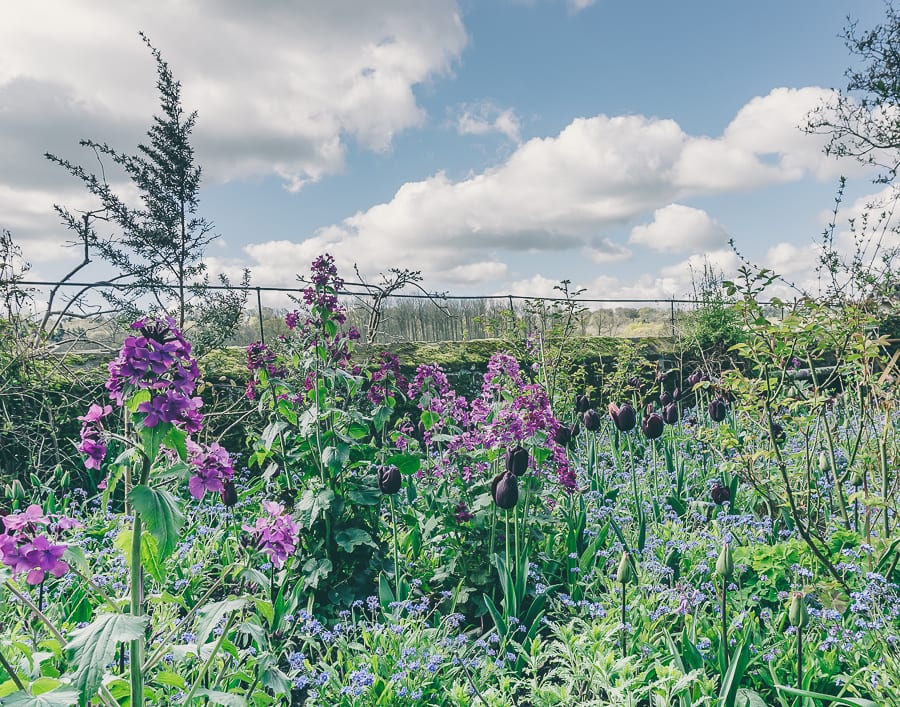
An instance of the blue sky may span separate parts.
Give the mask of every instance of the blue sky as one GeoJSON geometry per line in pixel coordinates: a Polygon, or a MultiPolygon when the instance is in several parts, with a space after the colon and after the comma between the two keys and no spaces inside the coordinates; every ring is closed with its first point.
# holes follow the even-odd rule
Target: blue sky
{"type": "Polygon", "coordinates": [[[878,190],[854,164],[839,165],[821,155],[822,140],[793,129],[808,109],[827,98],[827,87],[842,87],[850,58],[839,35],[849,12],[866,28],[881,19],[882,3],[805,0],[734,3],[709,0],[626,2],[622,0],[407,0],[324,4],[272,2],[264,13],[235,2],[160,3],[158,11],[121,7],[110,13],[93,0],[54,1],[35,9],[5,5],[0,12],[0,36],[11,49],[0,64],[0,223],[14,232],[42,277],[61,273],[74,255],[60,246],[66,238],[49,214],[53,200],[88,208],[74,184],[39,157],[46,150],[88,162],[76,139],[90,136],[132,150],[154,108],[153,65],[135,32],[146,30],[184,84],[184,103],[200,111],[195,140],[206,177],[200,205],[223,239],[210,253],[209,268],[233,273],[248,264],[258,284],[288,284],[319,250],[333,250],[344,270],[355,261],[368,276],[392,266],[421,269],[428,287],[460,293],[550,294],[557,280],[568,277],[594,296],[681,296],[690,288],[690,269],[707,257],[726,272],[736,266],[726,238],[758,262],[783,267],[792,279],[807,281],[815,259],[810,245],[823,228],[839,174],[852,175],[849,202],[878,190]]]}

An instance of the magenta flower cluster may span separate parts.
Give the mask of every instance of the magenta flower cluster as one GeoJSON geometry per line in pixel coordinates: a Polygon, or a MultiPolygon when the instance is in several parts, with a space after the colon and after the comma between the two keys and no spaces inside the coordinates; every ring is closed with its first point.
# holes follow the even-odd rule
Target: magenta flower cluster
{"type": "Polygon", "coordinates": [[[382,352],[373,362],[374,369],[371,371],[367,396],[370,402],[375,405],[383,404],[388,398],[394,399],[397,393],[405,395],[408,387],[407,381],[401,372],[399,358],[390,352],[382,352]]]}
{"type": "Polygon", "coordinates": [[[229,453],[217,443],[206,445],[196,443],[191,440],[187,440],[188,461],[194,472],[189,481],[189,491],[193,497],[199,499],[208,491],[223,493],[225,486],[234,476],[234,471],[229,453]]]}
{"type": "Polygon", "coordinates": [[[99,470],[102,462],[106,455],[107,449],[102,433],[103,428],[101,422],[102,418],[110,414],[113,408],[109,405],[101,406],[93,403],[86,414],[77,418],[82,422],[80,434],[81,440],[77,450],[86,456],[85,468],[99,470]]]}
{"type": "Polygon", "coordinates": [[[130,326],[139,333],[126,338],[119,356],[109,364],[109,377],[106,383],[111,399],[120,405],[136,390],[150,390],[153,397],[138,406],[137,411],[144,415],[143,424],[148,428],[164,423],[173,423],[190,433],[201,430],[202,416],[199,411],[202,401],[199,397],[194,397],[199,371],[196,360],[191,356],[191,347],[176,326],[174,319],[168,317],[160,319],[140,319],[130,326]]]}
{"type": "Polygon", "coordinates": [[[281,567],[295,550],[299,539],[298,527],[291,517],[279,503],[272,501],[264,501],[263,506],[266,515],[257,519],[255,525],[242,525],[243,530],[251,534],[255,546],[270,556],[273,564],[276,568],[281,567]]]}
{"type": "MultiPolygon", "coordinates": [[[[27,584],[38,585],[44,581],[48,573],[55,577],[62,577],[69,569],[68,564],[61,559],[68,547],[64,544],[53,543],[46,533],[47,528],[53,521],[45,514],[40,506],[31,504],[25,512],[3,516],[4,533],[0,535],[0,561],[11,569],[14,576],[25,572],[27,584]]],[[[63,517],[56,517],[57,528],[64,529],[75,527],[76,523],[70,519],[63,517]]]]}

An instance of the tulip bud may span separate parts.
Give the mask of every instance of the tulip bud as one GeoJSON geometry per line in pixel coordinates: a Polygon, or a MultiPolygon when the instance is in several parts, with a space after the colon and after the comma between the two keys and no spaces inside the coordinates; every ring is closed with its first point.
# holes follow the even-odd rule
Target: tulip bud
{"type": "Polygon", "coordinates": [[[697,368],[693,373],[688,376],[687,381],[692,388],[701,382],[702,376],[702,372],[697,368]]]}
{"type": "Polygon", "coordinates": [[[26,497],[24,486],[19,479],[14,479],[10,484],[8,488],[7,495],[10,498],[17,501],[24,501],[26,497]]]}
{"type": "Polygon", "coordinates": [[[508,471],[496,476],[492,483],[492,496],[494,501],[499,508],[506,509],[513,509],[517,504],[519,495],[517,477],[512,473],[508,471]]]}
{"type": "Polygon", "coordinates": [[[725,419],[727,412],[727,408],[724,400],[717,397],[708,403],[708,410],[710,418],[715,422],[721,422],[725,419]]]}
{"type": "Polygon", "coordinates": [[[621,557],[616,576],[616,581],[620,584],[624,585],[629,583],[633,580],[634,574],[629,555],[627,552],[623,552],[621,557]]]}
{"type": "Polygon", "coordinates": [[[517,476],[522,476],[527,470],[529,459],[528,451],[522,446],[518,445],[506,451],[506,467],[507,471],[511,472],[517,476]]]}
{"type": "Polygon", "coordinates": [[[678,409],[677,405],[673,402],[664,407],[662,411],[662,415],[663,419],[666,424],[673,425],[677,423],[679,418],[678,409]]]}
{"type": "Polygon", "coordinates": [[[641,426],[644,435],[649,439],[654,439],[658,438],[662,435],[664,427],[664,422],[662,417],[655,412],[643,418],[641,426]]]}
{"type": "Polygon", "coordinates": [[[729,543],[724,543],[716,564],[716,573],[720,576],[726,579],[730,578],[733,574],[734,570],[734,564],[731,549],[729,543]]]}
{"type": "Polygon", "coordinates": [[[636,414],[634,409],[630,403],[625,403],[620,407],[611,403],[608,407],[609,414],[618,430],[622,432],[627,432],[633,429],[636,424],[636,414]]]}
{"type": "Polygon", "coordinates": [[[710,494],[714,503],[718,505],[722,505],[726,502],[730,501],[730,489],[717,481],[711,489],[710,494]]]}
{"type": "Polygon", "coordinates": [[[567,446],[571,440],[572,434],[571,428],[560,425],[554,432],[554,442],[561,446],[567,446]]]}
{"type": "Polygon", "coordinates": [[[807,626],[809,622],[809,617],[804,596],[802,592],[794,592],[789,606],[788,615],[790,625],[801,629],[807,626]]]}
{"type": "Polygon", "coordinates": [[[590,404],[589,399],[587,395],[582,394],[576,397],[576,411],[582,414],[586,412],[590,409],[590,404]]]}
{"type": "Polygon", "coordinates": [[[236,488],[233,481],[229,480],[223,483],[223,488],[220,492],[221,502],[228,507],[232,507],[237,504],[238,496],[236,488]]]}
{"type": "Polygon", "coordinates": [[[402,475],[398,467],[391,465],[378,467],[377,475],[379,488],[384,495],[392,495],[398,493],[402,484],[402,475]]]}
{"type": "Polygon", "coordinates": [[[831,469],[830,459],[827,452],[823,450],[820,454],[818,460],[818,468],[821,473],[826,473],[831,469]]]}
{"type": "Polygon", "coordinates": [[[675,387],[672,393],[672,402],[676,402],[680,397],[680,389],[677,387],[675,387]]]}
{"type": "Polygon", "coordinates": [[[596,410],[590,409],[584,413],[583,420],[584,426],[586,430],[593,432],[599,429],[602,422],[602,418],[596,410]]]}
{"type": "Polygon", "coordinates": [[[667,391],[663,391],[659,397],[660,405],[663,407],[673,402],[673,398],[671,394],[667,391]]]}

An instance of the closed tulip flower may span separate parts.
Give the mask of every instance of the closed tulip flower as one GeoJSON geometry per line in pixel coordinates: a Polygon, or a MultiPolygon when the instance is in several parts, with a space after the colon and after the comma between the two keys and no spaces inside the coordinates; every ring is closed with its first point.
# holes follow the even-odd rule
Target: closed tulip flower
{"type": "Polygon", "coordinates": [[[560,425],[554,432],[554,442],[561,446],[566,446],[570,443],[572,436],[571,428],[560,425]]]}
{"type": "Polygon", "coordinates": [[[710,492],[711,497],[714,503],[718,505],[722,505],[726,502],[730,501],[730,489],[718,482],[716,482],[711,489],[710,492]]]}
{"type": "Polygon", "coordinates": [[[590,409],[590,403],[589,399],[587,395],[582,394],[576,397],[576,411],[582,414],[586,412],[590,409]]]}
{"type": "Polygon", "coordinates": [[[793,593],[788,613],[789,621],[792,626],[802,629],[808,625],[809,621],[809,616],[805,600],[803,593],[798,591],[793,593]]]}
{"type": "Polygon", "coordinates": [[[231,507],[237,504],[238,496],[236,488],[233,481],[229,480],[224,482],[222,490],[220,490],[220,495],[222,503],[227,507],[231,507]]]}
{"type": "Polygon", "coordinates": [[[497,475],[492,482],[492,496],[494,501],[498,507],[506,510],[514,508],[517,504],[519,494],[517,477],[511,472],[507,471],[497,475]]]}
{"type": "Polygon", "coordinates": [[[577,421],[572,424],[570,428],[571,439],[573,439],[580,434],[580,426],[577,421]]]}
{"type": "Polygon", "coordinates": [[[731,549],[729,543],[724,543],[716,564],[716,573],[721,577],[726,579],[731,578],[734,572],[734,564],[731,549]]]}
{"type": "Polygon", "coordinates": [[[662,410],[662,418],[666,424],[673,425],[677,423],[679,418],[678,406],[673,402],[665,406],[662,410]]]}
{"type": "Polygon", "coordinates": [[[663,391],[660,395],[659,399],[661,407],[664,407],[669,404],[673,402],[673,398],[671,394],[667,391],[663,391]]]}
{"type": "Polygon", "coordinates": [[[529,458],[527,450],[520,445],[518,445],[506,451],[506,467],[507,471],[511,472],[517,476],[522,476],[526,471],[528,466],[529,458]]]}
{"type": "Polygon", "coordinates": [[[584,413],[583,420],[584,426],[588,431],[593,432],[599,429],[602,423],[602,419],[599,413],[596,410],[590,409],[584,413]]]}
{"type": "Polygon", "coordinates": [[[633,580],[634,574],[629,555],[627,552],[623,552],[620,561],[617,571],[616,580],[619,584],[627,584],[633,580]]]}
{"type": "Polygon", "coordinates": [[[392,495],[398,493],[402,484],[402,476],[398,467],[392,465],[379,467],[377,475],[379,487],[383,494],[388,495],[392,495]]]}
{"type": "Polygon", "coordinates": [[[627,432],[631,430],[635,427],[637,422],[635,410],[630,403],[625,403],[620,407],[611,403],[608,407],[609,413],[619,431],[623,432],[627,432]]]}
{"type": "Polygon", "coordinates": [[[664,427],[664,419],[657,413],[653,412],[643,418],[641,425],[642,430],[645,436],[649,439],[657,439],[662,435],[664,427]]]}
{"type": "Polygon", "coordinates": [[[716,422],[721,422],[726,418],[727,408],[725,401],[720,398],[716,398],[709,402],[708,409],[709,415],[712,420],[716,422]]]}

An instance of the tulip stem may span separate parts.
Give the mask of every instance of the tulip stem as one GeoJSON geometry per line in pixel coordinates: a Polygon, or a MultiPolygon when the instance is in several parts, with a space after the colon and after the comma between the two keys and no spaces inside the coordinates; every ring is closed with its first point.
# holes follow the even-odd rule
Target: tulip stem
{"type": "Polygon", "coordinates": [[[797,688],[803,690],[803,642],[802,627],[798,626],[797,629],[797,688]]]}
{"type": "Polygon", "coordinates": [[[510,554],[509,531],[509,511],[507,508],[505,511],[504,523],[505,521],[505,553],[506,567],[509,572],[510,566],[510,554]]]}
{"type": "Polygon", "coordinates": [[[721,601],[722,621],[722,647],[724,659],[724,664],[727,670],[729,660],[728,655],[728,634],[727,611],[727,586],[728,578],[723,575],[721,579],[722,581],[722,597],[721,601]]]}
{"type": "Polygon", "coordinates": [[[626,631],[626,583],[622,582],[621,585],[622,594],[621,607],[621,615],[622,629],[621,640],[623,657],[626,657],[627,642],[626,631]]]}
{"type": "Polygon", "coordinates": [[[400,573],[397,528],[395,516],[395,509],[393,495],[388,495],[391,515],[393,545],[394,567],[395,601],[401,602],[400,591],[400,583],[399,581],[400,573]]]}

